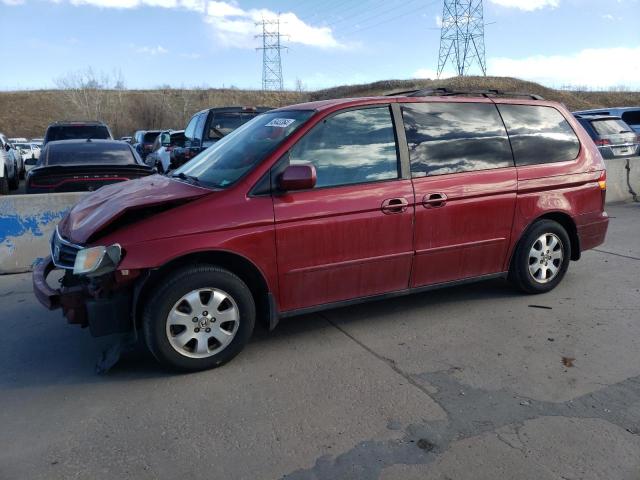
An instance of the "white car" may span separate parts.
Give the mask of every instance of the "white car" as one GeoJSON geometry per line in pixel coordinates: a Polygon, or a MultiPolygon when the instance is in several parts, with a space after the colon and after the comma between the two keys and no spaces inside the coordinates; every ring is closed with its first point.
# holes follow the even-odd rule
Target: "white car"
{"type": "Polygon", "coordinates": [[[157,168],[160,173],[166,173],[176,167],[171,165],[171,152],[176,147],[183,147],[186,139],[183,130],[178,131],[168,130],[162,132],[156,139],[152,147],[152,152],[146,157],[145,161],[149,166],[157,168]]]}
{"type": "Polygon", "coordinates": [[[18,149],[21,154],[24,165],[25,172],[28,172],[37,162],[39,158],[40,154],[40,149],[33,144],[29,143],[15,143],[14,146],[18,149]]]}
{"type": "Polygon", "coordinates": [[[8,194],[10,189],[11,190],[18,188],[19,182],[19,176],[18,165],[12,153],[13,150],[5,135],[0,133],[0,194],[8,194]]]}

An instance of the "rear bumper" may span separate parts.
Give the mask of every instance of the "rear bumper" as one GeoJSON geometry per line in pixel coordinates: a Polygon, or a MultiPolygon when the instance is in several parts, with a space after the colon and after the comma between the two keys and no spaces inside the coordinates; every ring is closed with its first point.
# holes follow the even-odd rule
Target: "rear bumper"
{"type": "Polygon", "coordinates": [[[591,222],[578,226],[577,230],[580,241],[580,250],[583,251],[592,249],[604,243],[608,229],[609,221],[609,217],[606,212],[602,212],[599,217],[591,220],[591,222]]]}
{"type": "Polygon", "coordinates": [[[55,290],[48,285],[47,278],[52,271],[56,268],[50,256],[47,259],[36,266],[33,272],[32,280],[34,293],[39,302],[47,309],[52,310],[61,308],[68,323],[88,327],[92,335],[96,337],[117,333],[124,333],[132,330],[133,326],[132,303],[132,288],[126,288],[111,292],[108,296],[98,297],[91,295],[86,286],[64,287],[55,290]]]}

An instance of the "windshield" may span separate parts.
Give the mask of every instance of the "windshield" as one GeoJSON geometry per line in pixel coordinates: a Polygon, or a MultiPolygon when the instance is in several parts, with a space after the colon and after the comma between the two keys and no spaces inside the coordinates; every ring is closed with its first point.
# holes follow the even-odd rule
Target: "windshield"
{"type": "Polygon", "coordinates": [[[200,154],[183,166],[175,171],[174,176],[183,176],[195,178],[200,185],[216,188],[223,188],[232,184],[255,167],[280,145],[289,136],[311,117],[314,112],[309,110],[301,111],[291,111],[269,112],[258,116],[231,133],[200,154]]]}
{"type": "Polygon", "coordinates": [[[214,115],[210,125],[209,138],[214,139],[222,138],[241,126],[259,114],[252,112],[221,112],[214,115]]]}
{"type": "Polygon", "coordinates": [[[27,144],[14,144],[15,147],[19,149],[26,150],[30,150],[31,148],[31,146],[27,144]]]}

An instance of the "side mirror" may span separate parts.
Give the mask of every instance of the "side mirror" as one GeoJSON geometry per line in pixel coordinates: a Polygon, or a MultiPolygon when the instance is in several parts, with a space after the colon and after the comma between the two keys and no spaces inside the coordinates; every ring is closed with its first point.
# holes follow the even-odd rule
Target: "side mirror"
{"type": "Polygon", "coordinates": [[[5,149],[8,153],[11,149],[11,146],[7,143],[6,145],[5,143],[5,149]]]}
{"type": "Polygon", "coordinates": [[[280,176],[279,183],[280,190],[287,191],[305,190],[314,188],[316,184],[317,178],[316,170],[314,166],[310,164],[298,164],[294,165],[289,165],[280,176]]]}

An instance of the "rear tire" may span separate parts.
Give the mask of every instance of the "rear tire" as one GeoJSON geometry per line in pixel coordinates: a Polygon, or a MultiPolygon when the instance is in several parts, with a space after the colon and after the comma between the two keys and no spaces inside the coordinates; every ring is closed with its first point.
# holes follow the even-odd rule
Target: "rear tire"
{"type": "Polygon", "coordinates": [[[19,185],[19,175],[18,168],[17,164],[14,164],[14,176],[9,181],[9,190],[14,190],[18,189],[19,185]]]}
{"type": "Polygon", "coordinates": [[[571,244],[569,236],[564,228],[557,222],[550,220],[539,220],[532,225],[522,237],[516,249],[509,274],[509,278],[514,285],[525,293],[534,294],[545,293],[554,289],[562,280],[568,268],[571,257],[571,244]]]}
{"type": "Polygon", "coordinates": [[[1,179],[0,177],[0,195],[7,195],[9,192],[9,183],[7,178],[6,177],[2,177],[1,179]]]}
{"type": "Polygon", "coordinates": [[[169,368],[185,371],[197,371],[219,367],[234,358],[244,348],[254,329],[256,313],[254,300],[250,290],[241,279],[229,271],[211,265],[201,264],[187,267],[170,274],[144,305],[143,327],[146,344],[151,352],[160,363],[169,368]]]}

